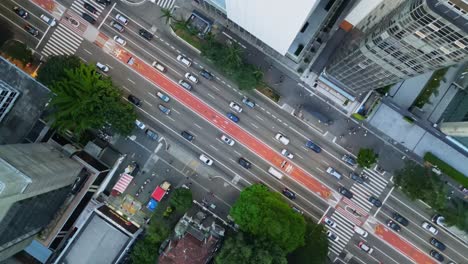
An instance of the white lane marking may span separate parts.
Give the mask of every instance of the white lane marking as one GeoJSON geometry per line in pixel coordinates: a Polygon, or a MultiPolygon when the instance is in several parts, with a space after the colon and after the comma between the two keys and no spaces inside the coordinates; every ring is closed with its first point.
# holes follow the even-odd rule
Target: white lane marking
{"type": "Polygon", "coordinates": [[[253,123],[250,123],[251,125],[258,129],[259,127],[253,123]]]}
{"type": "Polygon", "coordinates": [[[234,150],[233,152],[237,154],[238,156],[242,156],[241,153],[237,152],[239,151],[234,150]]]}
{"type": "Polygon", "coordinates": [[[221,90],[214,85],[212,85],[212,89],[213,88],[218,91],[219,91],[221,90]]]}
{"type": "Polygon", "coordinates": [[[263,121],[265,120],[258,115],[255,115],[258,119],[263,121]]]}
{"type": "Polygon", "coordinates": [[[303,159],[304,159],[302,156],[296,153],[295,155],[300,158],[303,159]]]}
{"type": "Polygon", "coordinates": [[[201,129],[203,128],[199,125],[195,123],[193,124],[200,129],[201,129]]]}
{"type": "Polygon", "coordinates": [[[169,116],[167,116],[167,118],[173,121],[174,123],[175,121],[175,120],[169,116]]]}
{"type": "Polygon", "coordinates": [[[316,168],[317,170],[323,173],[325,172],[321,169],[317,167],[316,168]]]}
{"type": "Polygon", "coordinates": [[[88,51],[88,50],[83,48],[84,51],[91,55],[92,55],[92,52],[88,51]]]}
{"type": "Polygon", "coordinates": [[[158,98],[153,94],[154,93],[149,92],[148,93],[148,94],[156,99],[158,98]]]}
{"type": "Polygon", "coordinates": [[[132,80],[128,78],[127,79],[128,81],[134,84],[136,83],[132,80]]]}
{"type": "Polygon", "coordinates": [[[121,87],[123,88],[129,92],[130,92],[130,89],[129,89],[125,86],[122,85],[121,87]]]}
{"type": "Polygon", "coordinates": [[[329,163],[325,162],[327,161],[321,160],[322,162],[323,163],[328,166],[329,166],[329,163]]]}
{"type": "Polygon", "coordinates": [[[215,150],[218,151],[218,149],[212,145],[210,144],[209,146],[215,150]]]}
{"type": "Polygon", "coordinates": [[[81,57],[79,57],[81,60],[87,63],[87,60],[81,57]]]}
{"type": "MultiPolygon", "coordinates": [[[[385,203],[391,194],[394,189],[395,186],[392,186],[391,190],[388,193],[382,202],[382,205],[385,204],[385,203]]],[[[376,217],[376,216],[379,212],[382,207],[379,207],[374,214],[374,217],[376,217]]]]}
{"type": "Polygon", "coordinates": [[[115,2],[109,11],[104,18],[100,24],[97,29],[99,30],[105,22],[112,11],[115,7],[117,3],[118,2],[115,2]]]}
{"type": "Polygon", "coordinates": [[[178,114],[179,114],[181,113],[173,108],[172,111],[178,114]]]}
{"type": "Polygon", "coordinates": [[[209,93],[207,93],[207,95],[214,99],[216,99],[214,96],[209,93]]]}
{"type": "Polygon", "coordinates": [[[385,252],[381,250],[375,246],[373,246],[374,248],[384,255],[389,259],[396,263],[400,263],[398,262],[385,253],[383,253],[385,252]]]}
{"type": "Polygon", "coordinates": [[[44,39],[48,32],[51,28],[51,26],[48,26],[48,27],[42,36],[35,48],[36,49],[37,49],[44,39]]]}
{"type": "Polygon", "coordinates": [[[153,107],[153,105],[147,101],[145,100],[143,100],[145,104],[150,105],[148,106],[153,107]]]}

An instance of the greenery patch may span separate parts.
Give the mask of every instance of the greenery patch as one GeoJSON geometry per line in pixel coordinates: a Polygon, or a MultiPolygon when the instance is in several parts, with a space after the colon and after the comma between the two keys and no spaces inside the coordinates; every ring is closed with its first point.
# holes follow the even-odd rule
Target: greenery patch
{"type": "Polygon", "coordinates": [[[465,187],[468,187],[468,180],[467,176],[457,170],[433,154],[429,152],[426,152],[424,156],[424,160],[430,163],[434,166],[435,166],[439,169],[445,174],[457,182],[465,187]]]}
{"type": "Polygon", "coordinates": [[[427,103],[428,103],[430,98],[432,94],[436,94],[438,93],[438,89],[443,78],[448,69],[449,68],[444,68],[436,71],[432,74],[431,78],[427,83],[418,96],[413,104],[413,106],[415,106],[419,108],[421,108],[427,103]]]}

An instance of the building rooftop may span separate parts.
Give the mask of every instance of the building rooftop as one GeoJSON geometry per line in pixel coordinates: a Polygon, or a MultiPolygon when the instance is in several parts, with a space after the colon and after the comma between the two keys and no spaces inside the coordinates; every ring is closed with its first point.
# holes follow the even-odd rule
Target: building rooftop
{"type": "Polygon", "coordinates": [[[163,253],[159,258],[158,264],[205,264],[210,257],[214,251],[218,242],[218,239],[212,236],[208,237],[207,239],[201,240],[198,239],[189,232],[187,232],[181,239],[171,242],[163,253]]]}

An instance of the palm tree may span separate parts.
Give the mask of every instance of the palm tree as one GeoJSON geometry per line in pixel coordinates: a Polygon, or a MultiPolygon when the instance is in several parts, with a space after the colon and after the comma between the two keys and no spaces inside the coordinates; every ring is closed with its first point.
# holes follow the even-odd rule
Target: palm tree
{"type": "Polygon", "coordinates": [[[160,18],[164,18],[165,19],[165,23],[168,24],[171,20],[175,18],[173,15],[171,10],[166,8],[161,8],[162,16],[161,14],[160,18]]]}
{"type": "Polygon", "coordinates": [[[230,65],[234,68],[239,67],[242,63],[242,59],[241,54],[242,56],[242,51],[238,44],[232,43],[234,44],[230,45],[227,49],[226,60],[229,65],[230,65]]]}

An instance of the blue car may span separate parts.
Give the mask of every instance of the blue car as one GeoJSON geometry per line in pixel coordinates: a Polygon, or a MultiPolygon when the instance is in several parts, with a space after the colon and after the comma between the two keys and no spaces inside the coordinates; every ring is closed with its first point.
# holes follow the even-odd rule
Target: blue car
{"type": "Polygon", "coordinates": [[[203,77],[209,80],[212,80],[213,79],[213,75],[209,72],[203,69],[204,70],[202,70],[198,73],[203,77]]]}
{"type": "Polygon", "coordinates": [[[316,144],[309,140],[306,143],[306,147],[307,147],[313,150],[314,152],[319,153],[321,152],[321,148],[316,144]]]}
{"type": "Polygon", "coordinates": [[[236,123],[239,122],[239,118],[234,114],[230,112],[228,112],[227,115],[227,117],[231,120],[236,123]]]}

